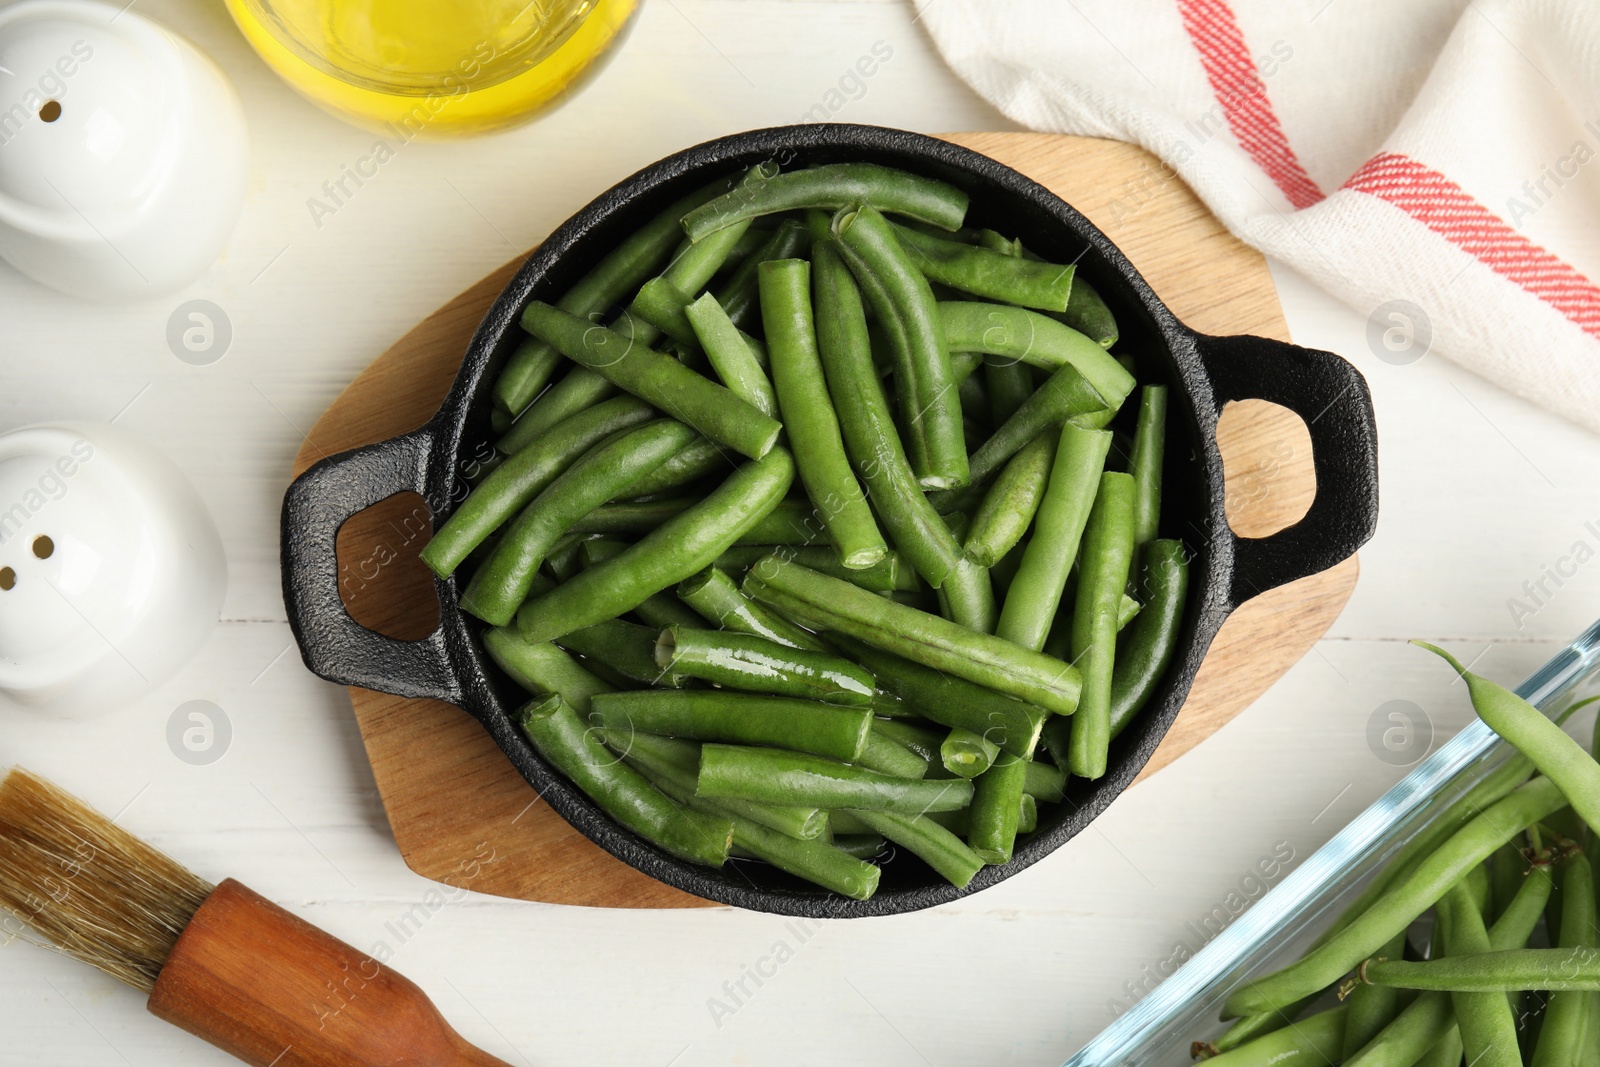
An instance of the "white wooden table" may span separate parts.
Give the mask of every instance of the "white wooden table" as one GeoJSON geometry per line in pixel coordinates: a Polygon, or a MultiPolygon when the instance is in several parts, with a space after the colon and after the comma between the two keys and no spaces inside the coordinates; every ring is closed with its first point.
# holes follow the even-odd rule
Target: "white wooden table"
{"type": "MultiPolygon", "coordinates": [[[[425,987],[464,1035],[514,1064],[933,1064],[1055,1065],[1101,1029],[1181,947],[1193,951],[1263,855],[1308,854],[1403,773],[1368,748],[1367,721],[1383,701],[1408,698],[1426,710],[1441,741],[1469,719],[1462,690],[1435,659],[1403,643],[1418,635],[1461,649],[1492,677],[1519,680],[1600,612],[1600,564],[1584,567],[1519,629],[1506,603],[1579,540],[1597,549],[1599,441],[1430,355],[1407,367],[1379,362],[1366,346],[1366,315],[1341,308],[1286,271],[1276,276],[1296,341],[1345,353],[1369,376],[1382,429],[1383,519],[1352,604],[1325,640],[1263,699],[1194,753],[1125,796],[1071,846],[999,887],[929,913],[801,930],[776,917],[730,911],[616,912],[541,906],[457,893],[444,903],[396,855],[343,691],[309,675],[291,645],[277,578],[277,514],[292,455],[309,425],[351,377],[426,312],[543,235],[598,190],[663,154],[721,133],[798,120],[879,40],[894,54],[836,118],[936,132],[1009,126],[949,73],[899,0],[653,0],[603,77],[551,117],[502,137],[459,144],[410,144],[319,227],[306,203],[374,140],[303,103],[254,59],[217,2],[143,0],[138,9],[188,34],[226,66],[246,101],[253,150],[249,202],[224,259],[183,295],[117,308],[76,304],[0,268],[0,430],[47,418],[113,419],[159,445],[192,476],[222,528],[232,575],[221,626],[186,671],[135,705],[89,725],[7,714],[0,732],[0,766],[19,762],[66,785],[208,877],[235,876],[362,948],[387,942],[397,967],[425,987]],[[170,311],[191,296],[215,300],[233,323],[232,349],[210,367],[180,363],[164,341],[170,311]],[[225,758],[201,768],[177,760],[165,741],[168,716],[189,699],[212,700],[226,712],[235,734],[225,758]],[[737,1004],[727,990],[782,941],[793,956],[737,1004]]],[[[142,997],[86,968],[20,942],[0,949],[0,1065],[197,1065],[234,1062],[144,1014],[142,997]]]]}

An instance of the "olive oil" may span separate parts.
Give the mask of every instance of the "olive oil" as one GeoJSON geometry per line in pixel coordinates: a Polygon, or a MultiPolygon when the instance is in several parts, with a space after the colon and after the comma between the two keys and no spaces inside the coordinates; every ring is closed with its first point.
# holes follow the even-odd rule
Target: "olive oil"
{"type": "Polygon", "coordinates": [[[357,124],[410,139],[458,136],[494,130],[524,121],[555,102],[580,79],[620,36],[638,0],[271,0],[225,0],[243,34],[273,70],[314,103],[357,124]]]}

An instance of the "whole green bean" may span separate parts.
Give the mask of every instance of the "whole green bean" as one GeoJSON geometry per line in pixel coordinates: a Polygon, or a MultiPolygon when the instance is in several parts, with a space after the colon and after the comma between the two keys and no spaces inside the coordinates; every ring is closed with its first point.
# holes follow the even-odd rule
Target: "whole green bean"
{"type": "Polygon", "coordinates": [[[947,183],[875,164],[863,163],[839,163],[780,173],[761,182],[743,186],[684,214],[683,229],[693,241],[737,222],[772,213],[807,208],[835,209],[863,202],[884,210],[953,231],[960,227],[967,208],[968,196],[947,183]]]}
{"type": "Polygon", "coordinates": [[[619,824],[668,852],[688,860],[716,867],[725,863],[733,837],[732,821],[687,809],[665,796],[636,770],[617,759],[594,734],[583,719],[559,695],[528,704],[518,714],[519,725],[542,757],[569,779],[619,824]]]}
{"type": "Polygon", "coordinates": [[[678,586],[678,596],[705,619],[721,629],[760,637],[792,648],[823,652],[829,649],[819,638],[744,596],[730,577],[719,568],[712,566],[685,580],[678,586]]]}
{"type": "Polygon", "coordinates": [[[1116,655],[1111,687],[1111,738],[1117,737],[1144,707],[1164,675],[1177,647],[1182,626],[1188,579],[1188,551],[1181,541],[1160,539],[1149,542],[1142,551],[1142,570],[1137,585],[1145,601],[1116,655]]]}
{"type": "MultiPolygon", "coordinates": [[[[900,697],[920,715],[949,729],[963,728],[985,736],[1003,751],[1026,758],[1033,753],[1048,713],[1042,708],[844,636],[834,635],[829,639],[874,674],[881,688],[900,697]]],[[[929,757],[938,760],[936,751],[929,757]]]]}
{"type": "Polygon", "coordinates": [[[636,343],[619,334],[535,300],[522,312],[523,328],[555,345],[563,354],[692,427],[710,439],[758,460],[771,449],[781,430],[780,424],[732,394],[729,390],[688,369],[672,357],[636,343]]]}
{"type": "Polygon", "coordinates": [[[1084,534],[1080,577],[1073,619],[1072,658],[1083,676],[1079,707],[1072,719],[1068,769],[1072,774],[1093,780],[1105,775],[1111,737],[1111,691],[1117,640],[1119,605],[1128,580],[1133,551],[1135,486],[1131,475],[1108,471],[1100,476],[1100,487],[1084,534]]]}
{"type": "Polygon", "coordinates": [[[1206,1060],[1207,1067],[1275,1067],[1282,1064],[1292,1064],[1296,1067],[1337,1064],[1347,1008],[1342,1005],[1312,1016],[1293,1025],[1269,1033],[1249,1043],[1206,1060]]]}
{"type": "Polygon", "coordinates": [[[908,460],[874,364],[860,293],[833,240],[824,240],[813,249],[813,290],[818,348],[833,406],[837,408],[844,445],[869,493],[874,507],[898,550],[929,585],[939,587],[961,556],[961,548],[923,493],[908,460]]]}
{"type": "Polygon", "coordinates": [[[900,778],[919,779],[926,777],[930,764],[911,749],[886,735],[877,731],[871,731],[860,756],[852,762],[867,769],[900,778]]]}
{"type": "Polygon", "coordinates": [[[914,264],[929,280],[996,302],[1059,312],[1067,310],[1075,268],[1027,259],[933,235],[902,225],[894,225],[894,233],[914,264]]]}
{"type": "Polygon", "coordinates": [[[1008,862],[1011,858],[1018,829],[1019,815],[1025,796],[1023,790],[1028,762],[1007,754],[999,754],[990,768],[976,779],[974,797],[971,809],[971,823],[967,838],[969,846],[987,863],[996,864],[1008,862]]]}
{"type": "Polygon", "coordinates": [[[992,567],[1019,543],[1033,521],[1045,493],[1058,443],[1058,436],[1043,433],[1026,445],[1011,458],[985,494],[968,530],[964,550],[967,557],[983,567],[992,567]]]}
{"type": "MultiPolygon", "coordinates": [[[[678,243],[682,231],[678,221],[683,214],[728,191],[728,181],[724,179],[712,183],[678,200],[615,247],[555,302],[562,310],[585,317],[605,311],[650,276],[678,243]]],[[[492,388],[495,409],[513,416],[523,411],[538,395],[560,355],[553,347],[534,340],[521,346],[508,360],[492,388]]]]}
{"type": "MultiPolygon", "coordinates": [[[[1378,986],[1358,985],[1345,1000],[1347,1008],[1346,1024],[1342,1040],[1342,1059],[1348,1060],[1363,1048],[1387,1026],[1397,1018],[1403,1007],[1401,991],[1378,986]]],[[[1398,958],[1403,954],[1406,943],[1406,935],[1403,931],[1385,944],[1378,955],[1388,958],[1398,958]]]]}
{"type": "Polygon", "coordinates": [[[941,743],[940,750],[941,763],[949,773],[965,778],[977,778],[989,769],[999,754],[998,746],[980,734],[963,728],[952,729],[941,743]]]}
{"type": "MultiPolygon", "coordinates": [[[[1110,444],[1110,433],[1067,424],[1057,433],[1049,480],[1035,519],[1035,534],[1029,541],[1003,607],[996,632],[1000,637],[1036,651],[1042,649],[1062,599],[1070,571],[1077,558],[1104,478],[1102,473],[1110,444]]],[[[1080,582],[1079,599],[1084,596],[1080,582]]]]}
{"type": "Polygon", "coordinates": [[[754,635],[673,626],[662,631],[656,646],[656,660],[662,668],[683,676],[699,678],[728,688],[800,698],[856,707],[871,706],[876,685],[872,674],[854,663],[834,654],[794,648],[754,635]]]}
{"type": "MultiPolygon", "coordinates": [[[[1551,993],[1531,1067],[1563,1067],[1583,1062],[1583,1053],[1596,992],[1565,992],[1551,993]]],[[[1587,948],[1592,952],[1597,948],[1595,879],[1587,858],[1581,852],[1566,860],[1563,867],[1560,922],[1556,944],[1563,949],[1587,948]]],[[[1497,998],[1509,1010],[1503,998],[1497,998]]]]}
{"type": "Polygon", "coordinates": [[[945,489],[966,485],[969,480],[968,459],[962,428],[961,405],[937,304],[927,281],[908,260],[885,218],[868,204],[841,209],[832,220],[839,249],[889,333],[903,431],[910,436],[909,458],[922,487],[945,489]]]}
{"type": "Polygon", "coordinates": [[[1080,275],[1075,276],[1068,305],[1061,317],[1062,322],[1089,337],[1102,347],[1108,349],[1114,345],[1119,336],[1117,323],[1103,299],[1091,284],[1080,275]]]}
{"type": "Polygon", "coordinates": [[[803,256],[811,244],[810,234],[805,224],[796,219],[790,218],[782,221],[767,237],[764,243],[737,267],[714,293],[718,304],[725,309],[730,320],[742,328],[749,328],[759,320],[758,270],[762,262],[803,256]]]}
{"type": "Polygon", "coordinates": [[[680,688],[686,681],[679,676],[661,669],[655,661],[654,646],[658,630],[621,619],[609,619],[571,631],[555,638],[558,645],[587,659],[610,668],[628,680],[680,688]]]}
{"type": "Polygon", "coordinates": [[[551,548],[577,520],[629,486],[644,473],[663,462],[694,438],[694,431],[675,420],[661,419],[620,433],[591,449],[544,489],[505,529],[492,556],[477,569],[459,601],[462,609],[498,627],[509,623],[531,587],[532,579],[551,548]]]}
{"type": "Polygon", "coordinates": [[[1520,990],[1575,991],[1600,991],[1600,952],[1589,946],[1576,948],[1530,949],[1484,952],[1469,956],[1423,961],[1369,960],[1361,966],[1358,977],[1361,981],[1413,989],[1458,992],[1508,992],[1520,990]]]}
{"type": "Polygon", "coordinates": [[[1594,832],[1600,833],[1600,764],[1575,740],[1536,708],[1506,688],[1469,671],[1453,656],[1436,646],[1419,641],[1412,642],[1445,659],[1466,683],[1476,712],[1494,731],[1525,755],[1569,797],[1573,809],[1594,832]]]}
{"type": "Polygon", "coordinates": [[[971,801],[972,784],[964,779],[924,780],[896,777],[809,754],[766,748],[708,744],[703,746],[697,792],[705,798],[732,797],[766,803],[783,803],[826,808],[866,809],[911,814],[964,807],[971,801]]]}
{"type": "Polygon", "coordinates": [[[1567,803],[1556,784],[1547,778],[1535,778],[1481,812],[1418,865],[1414,871],[1358,917],[1296,963],[1272,975],[1257,979],[1228,998],[1227,1010],[1234,1015],[1261,1013],[1310,995],[1330,985],[1400,931],[1438,899],[1456,881],[1526,827],[1560,809],[1567,803]]]}
{"type": "Polygon", "coordinates": [[[505,522],[518,513],[564,471],[598,443],[620,431],[643,424],[655,416],[648,404],[633,397],[619,397],[563,421],[530,446],[510,457],[474,488],[423,548],[419,556],[439,577],[449,577],[468,555],[505,522]]]}
{"type": "Polygon", "coordinates": [[[810,295],[810,266],[806,261],[790,259],[764,262],[758,271],[761,309],[773,381],[783,422],[802,482],[846,568],[856,569],[870,566],[887,556],[888,549],[846,455],[838,420],[830,401],[818,351],[810,295]]]}
{"type": "Polygon", "coordinates": [[[775,746],[845,761],[856,759],[866,744],[871,717],[866,709],[845,708],[813,701],[703,689],[672,691],[653,689],[595,695],[591,702],[593,712],[607,731],[626,736],[628,730],[695,740],[775,746]]]}
{"type": "MultiPolygon", "coordinates": [[[[1067,366],[1057,371],[1004,423],[972,455],[970,467],[975,485],[984,483],[994,474],[1019,450],[1042,433],[1069,421],[1081,427],[1111,413],[1104,400],[1073,367],[1067,366]]],[[[941,513],[960,511],[971,505],[973,490],[934,493],[928,498],[941,513]]]]}
{"type": "MultiPolygon", "coordinates": [[[[1468,1062],[1481,1067],[1522,1067],[1515,1022],[1508,999],[1500,993],[1479,993],[1463,991],[1452,995],[1452,1005],[1468,1062]]],[[[1450,952],[1458,957],[1487,952],[1490,948],[1489,936],[1477,904],[1464,882],[1458,884],[1447,893],[1443,903],[1449,909],[1448,934],[1450,952]]]]}
{"type": "Polygon", "coordinates": [[[1168,391],[1165,385],[1147,385],[1142,388],[1131,458],[1130,469],[1137,487],[1135,515],[1135,532],[1136,544],[1142,545],[1158,537],[1168,401],[1168,391]]]}
{"type": "Polygon", "coordinates": [[[525,640],[545,640],[630,610],[649,595],[673,585],[705,567],[730,546],[745,529],[773,507],[787,491],[793,479],[793,464],[786,450],[775,449],[762,459],[745,464],[694,507],[672,518],[618,556],[586,570],[550,592],[522,606],[516,621],[525,640]]]}
{"type": "Polygon", "coordinates": [[[778,418],[777,397],[765,371],[743,336],[711,294],[706,293],[687,307],[686,314],[696,337],[713,368],[731,392],[770,417],[778,418]]]}
{"type": "MultiPolygon", "coordinates": [[[[701,747],[694,742],[629,730],[614,734],[606,730],[604,739],[607,746],[644,772],[655,784],[681,803],[693,802],[701,747]]],[[[799,840],[824,839],[829,831],[828,813],[818,808],[766,805],[734,800],[725,800],[716,804],[729,818],[749,820],[799,840]]],[[[740,837],[736,827],[735,844],[740,837]]]]}
{"type": "Polygon", "coordinates": [[[978,633],[939,617],[890,601],[842,581],[773,556],[754,565],[744,579],[743,592],[807,627],[841,633],[876,647],[1067,716],[1075,710],[1082,681],[1074,667],[992,635],[978,633]]]}
{"type": "Polygon", "coordinates": [[[938,303],[939,316],[950,351],[968,351],[1014,359],[1052,372],[1063,365],[1074,365],[1113,409],[1120,406],[1137,384],[1132,374],[1092,339],[1048,316],[1021,308],[974,302],[946,301],[938,303]]]}
{"type": "Polygon", "coordinates": [[[610,691],[611,687],[583,667],[568,653],[549,643],[531,645],[521,639],[513,629],[491,628],[483,634],[484,645],[492,660],[519,685],[535,696],[561,695],[580,714],[587,715],[593,695],[610,691]]]}
{"type": "Polygon", "coordinates": [[[860,820],[887,839],[915,854],[957,888],[965,888],[984,865],[983,859],[963,841],[926,814],[895,813],[875,810],[861,810],[856,813],[860,820]]]}

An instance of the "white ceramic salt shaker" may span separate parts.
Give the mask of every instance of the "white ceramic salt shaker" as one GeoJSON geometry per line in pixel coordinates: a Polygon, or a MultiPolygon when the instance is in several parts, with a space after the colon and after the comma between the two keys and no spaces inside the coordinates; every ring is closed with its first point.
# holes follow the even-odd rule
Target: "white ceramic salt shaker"
{"type": "Polygon", "coordinates": [[[218,257],[240,214],[247,179],[247,137],[238,96],[221,70],[192,44],[131,10],[85,0],[24,0],[0,9],[0,256],[24,273],[53,288],[92,300],[125,300],[164,295],[190,283],[218,257]]]}
{"type": "Polygon", "coordinates": [[[220,538],[209,513],[191,484],[170,460],[126,431],[110,425],[48,423],[0,434],[0,700],[76,719],[102,714],[135,700],[187,663],[216,623],[226,587],[226,564],[220,538]]]}

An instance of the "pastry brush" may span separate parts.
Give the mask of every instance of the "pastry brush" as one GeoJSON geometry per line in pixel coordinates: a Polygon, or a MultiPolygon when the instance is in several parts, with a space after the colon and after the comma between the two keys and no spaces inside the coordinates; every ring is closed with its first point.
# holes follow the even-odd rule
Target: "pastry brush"
{"type": "Polygon", "coordinates": [[[369,956],[318,929],[231,879],[213,886],[54,785],[25,770],[14,767],[0,783],[0,906],[9,911],[7,933],[20,933],[19,919],[42,941],[148,994],[148,1011],[248,1063],[264,1067],[508,1067],[504,1062],[468,1044],[449,1026],[419,987],[369,956]]]}

